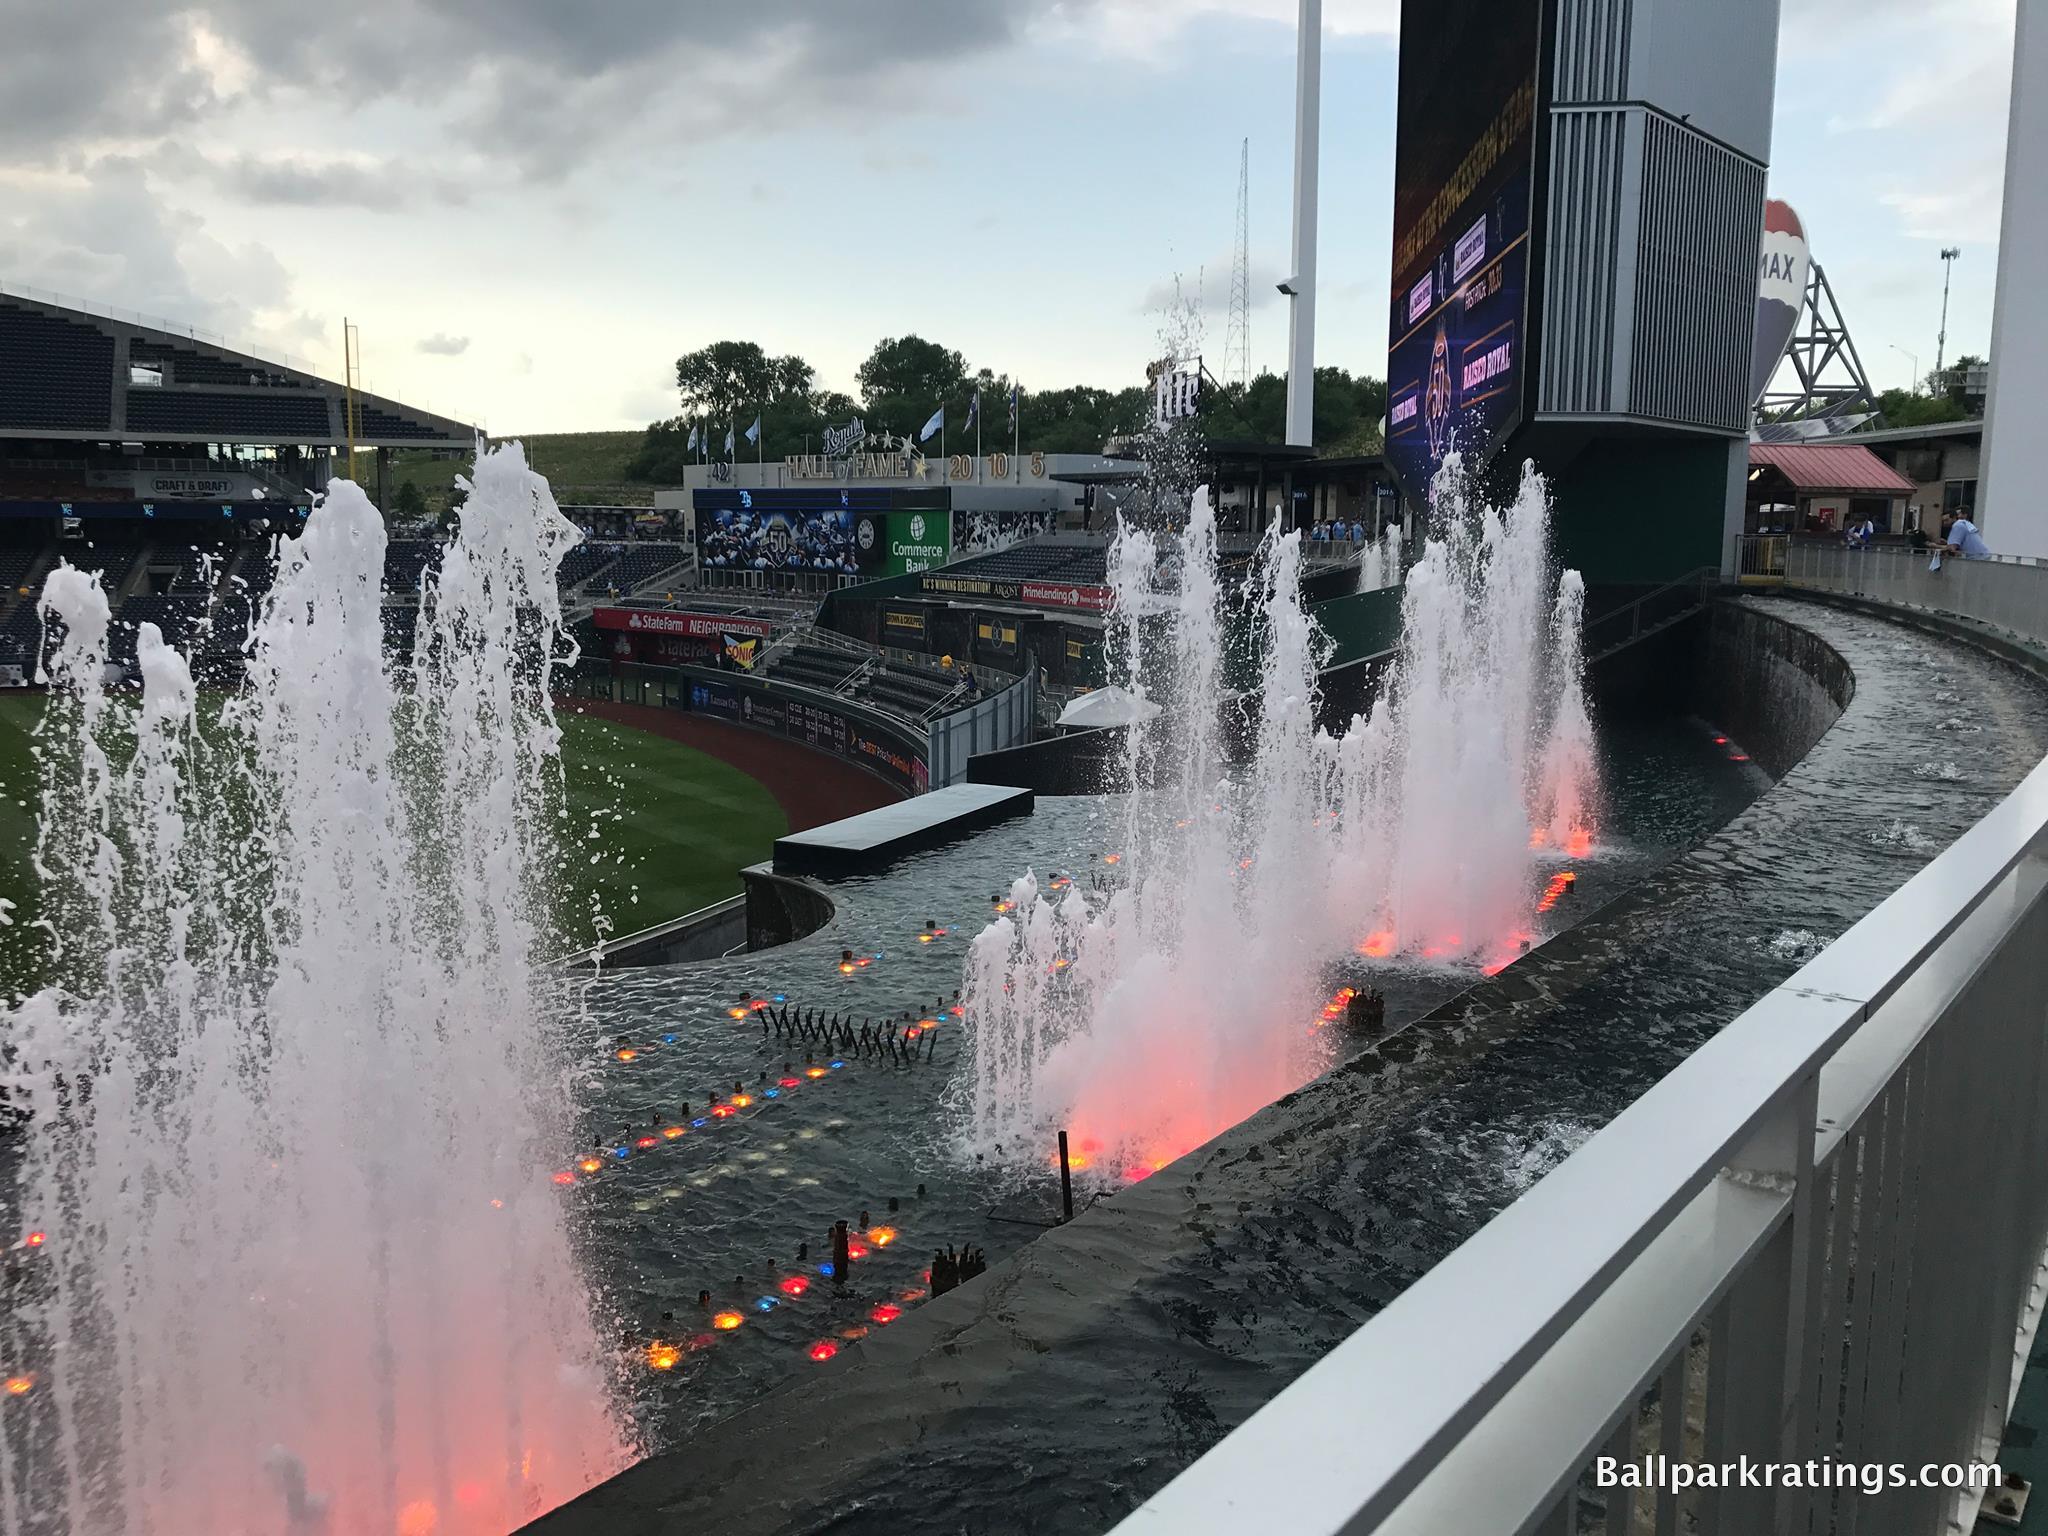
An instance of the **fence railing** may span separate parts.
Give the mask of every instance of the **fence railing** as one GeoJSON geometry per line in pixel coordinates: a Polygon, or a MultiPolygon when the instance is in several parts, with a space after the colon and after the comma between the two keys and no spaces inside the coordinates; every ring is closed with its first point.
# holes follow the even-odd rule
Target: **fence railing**
{"type": "Polygon", "coordinates": [[[1032,739],[1036,726],[1036,667],[1031,668],[1002,692],[928,722],[929,742],[927,761],[932,788],[965,781],[968,761],[974,755],[1025,745],[1032,739]]]}
{"type": "Polygon", "coordinates": [[[1869,598],[1874,600],[1953,614],[2033,639],[2048,638],[2048,567],[2028,558],[1961,559],[1895,545],[1853,549],[1824,541],[1790,541],[1781,560],[1784,584],[1869,598]]]}
{"type": "MultiPolygon", "coordinates": [[[[1978,823],[1798,973],[1766,995],[1128,1519],[1123,1533],[1580,1533],[1597,1512],[1605,1532],[1933,1534],[1972,1528],[1993,1461],[2041,1310],[2048,1211],[2048,762],[1978,823]],[[1650,1489],[1603,1486],[1597,1469],[1662,1456],[1668,1472],[1650,1489]],[[1818,1464],[1828,1476],[1785,1477],[1790,1463],[1818,1464]]],[[[1878,582],[2025,621],[2027,635],[2048,633],[2011,584],[2048,580],[2044,572],[1980,562],[1944,566],[1941,589],[1909,588],[1903,566],[1881,579],[1875,552],[1788,550],[1786,580],[1819,586],[1878,582]]]]}
{"type": "Polygon", "coordinates": [[[1719,576],[1718,570],[1704,566],[1647,593],[1618,608],[1586,619],[1584,629],[1583,651],[1588,660],[1595,660],[1704,607],[1719,576]]]}

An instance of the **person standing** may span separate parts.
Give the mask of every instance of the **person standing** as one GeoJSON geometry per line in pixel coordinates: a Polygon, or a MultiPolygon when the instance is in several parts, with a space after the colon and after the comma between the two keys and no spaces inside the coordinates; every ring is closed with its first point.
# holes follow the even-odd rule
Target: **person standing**
{"type": "Polygon", "coordinates": [[[1946,552],[1968,560],[1988,559],[1991,553],[1974,522],[1965,515],[1966,510],[1943,513],[1943,535],[1946,552]]]}

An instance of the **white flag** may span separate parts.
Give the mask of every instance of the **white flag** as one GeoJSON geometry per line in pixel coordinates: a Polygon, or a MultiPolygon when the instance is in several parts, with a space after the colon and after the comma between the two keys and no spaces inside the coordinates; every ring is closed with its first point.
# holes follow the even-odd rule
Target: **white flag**
{"type": "Polygon", "coordinates": [[[755,420],[746,431],[745,436],[750,443],[754,443],[759,440],[762,428],[761,418],[758,413],[755,420]]]}
{"type": "Polygon", "coordinates": [[[687,450],[693,451],[697,448],[699,433],[697,424],[692,424],[686,446],[687,450]]]}
{"type": "Polygon", "coordinates": [[[919,435],[919,442],[923,443],[942,430],[945,424],[945,415],[943,405],[929,418],[919,435]]]}

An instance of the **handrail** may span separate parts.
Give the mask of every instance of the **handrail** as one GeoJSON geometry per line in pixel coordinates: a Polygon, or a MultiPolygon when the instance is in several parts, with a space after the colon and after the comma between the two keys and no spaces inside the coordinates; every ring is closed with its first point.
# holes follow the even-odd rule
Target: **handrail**
{"type": "MultiPolygon", "coordinates": [[[[1573,1486],[1584,1459],[1632,1416],[1636,1394],[1684,1356],[1689,1335],[1711,1308],[1730,1370],[1742,1337],[1765,1358],[1745,1360],[1758,1421],[1720,1424],[1703,1456],[1736,1444],[1767,1459],[1834,1437],[1807,1418],[1782,1442],[1777,1390],[1812,1391],[1841,1342],[1802,1325],[1802,1308],[1816,1307],[1821,1241],[1843,1214],[1829,1208],[1815,1149],[1840,1146],[1844,1125],[1818,1111],[1843,1099],[1842,1082],[1894,1084],[1949,1017],[1924,996],[1904,1020],[1884,1006],[1924,980],[1923,993],[1962,986],[1986,963],[1973,951],[1944,966],[1942,949],[1980,913],[2013,943],[2017,924],[2044,910],[2040,857],[2048,845],[2048,761],[1985,817],[1799,972],[1758,1001],[1120,1526],[1125,1534],[1278,1528],[1301,1533],[1424,1529],[1451,1484],[1464,1496],[1461,1530],[1527,1530],[1573,1486]],[[1730,1297],[1762,1310],[1761,1333],[1737,1334],[1730,1297]],[[1474,1515],[1475,1501],[1513,1517],[1510,1525],[1474,1515]],[[1556,1436],[1554,1463],[1531,1448],[1543,1436],[1556,1436]],[[1782,1241],[1781,1263],[1762,1264],[1759,1252],[1782,1241]],[[2032,889],[2011,884],[2025,860],[2032,889]],[[1515,1455],[1496,1455],[1512,1431],[1515,1455]]],[[[1927,1461],[1960,1457],[1977,1426],[1961,1422],[1947,1441],[1921,1448],[1927,1461]]],[[[1985,1356],[2003,1362],[2017,1317],[1992,1317],[1985,1356]]],[[[2033,1196],[2019,1243],[2038,1256],[2044,1218],[2033,1196]]],[[[1916,1107],[1929,1117],[1942,1107],[1922,1064],[1916,1107]]],[[[1835,1421],[1834,1399],[1803,1408],[1835,1421]]],[[[1871,1093],[1846,1107],[1863,1114],[1871,1093]]],[[[1914,1275],[1931,1292],[1932,1270],[1914,1275]]]]}
{"type": "Polygon", "coordinates": [[[1584,651],[1590,661],[1641,639],[1645,632],[1644,615],[1650,606],[1680,593],[1688,594],[1689,601],[1649,626],[1653,630],[1704,605],[1719,573],[1715,567],[1701,566],[1634,599],[1621,607],[1585,620],[1584,629],[1584,651]],[[1628,634],[1619,640],[1595,642],[1595,632],[1606,626],[1617,624],[1625,617],[1628,621],[1628,634]]]}
{"type": "MultiPolygon", "coordinates": [[[[1826,950],[1745,1012],[1121,1526],[1127,1533],[1229,1531],[1257,1524],[1303,1532],[1570,1531],[1582,1470],[1600,1450],[1624,1460],[1660,1442],[1671,1459],[1896,1463],[1903,1453],[1931,1463],[1992,1456],[2047,1294],[2048,1054],[2038,1022],[2048,924],[2048,760],[2005,799],[1826,950]],[[1689,1421],[1701,1395],[1708,1404],[1703,1437],[1689,1421]]],[[[1944,576],[1926,573],[1927,556],[1817,546],[1785,563],[1787,584],[1883,596],[2048,641],[2048,582],[2000,561],[1947,562],[1944,576]]],[[[1843,1529],[1809,1482],[1803,1490],[1724,1491],[1699,1506],[1702,1530],[1843,1529]]],[[[1898,1493],[1884,1530],[1968,1529],[1982,1487],[1898,1493]]],[[[1625,1488],[1608,1494],[1607,1530],[1636,1528],[1625,1488]]],[[[1676,1497],[1655,1495],[1659,1532],[1674,1529],[1676,1497]]]]}

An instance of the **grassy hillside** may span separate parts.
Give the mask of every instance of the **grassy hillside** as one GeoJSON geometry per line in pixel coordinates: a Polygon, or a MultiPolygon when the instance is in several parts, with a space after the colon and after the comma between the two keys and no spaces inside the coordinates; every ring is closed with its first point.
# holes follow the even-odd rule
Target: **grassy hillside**
{"type": "MultiPolygon", "coordinates": [[[[508,434],[524,444],[531,464],[549,480],[559,502],[596,501],[621,505],[652,505],[652,486],[627,484],[625,470],[641,446],[644,434],[639,430],[555,434],[508,434]]],[[[416,483],[425,495],[429,510],[437,516],[444,508],[456,474],[466,472],[467,460],[439,458],[424,450],[394,451],[390,484],[393,495],[402,483],[416,483]]],[[[366,459],[364,474],[373,474],[366,459]]]]}

